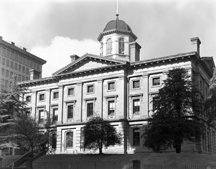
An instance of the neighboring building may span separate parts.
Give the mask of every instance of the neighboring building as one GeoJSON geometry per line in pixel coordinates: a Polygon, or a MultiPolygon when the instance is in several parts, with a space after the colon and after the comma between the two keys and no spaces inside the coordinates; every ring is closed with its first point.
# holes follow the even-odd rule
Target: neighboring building
{"type": "Polygon", "coordinates": [[[28,52],[27,52],[26,48],[20,49],[22,48],[16,47],[14,42],[9,43],[5,41],[0,36],[0,84],[1,82],[0,88],[0,90],[2,86],[5,87],[12,86],[15,80],[16,81],[23,81],[30,80],[30,78],[33,74],[33,71],[35,76],[36,77],[31,77],[37,79],[38,79],[42,77],[42,65],[46,63],[46,61],[28,52]]]}
{"type": "MultiPolygon", "coordinates": [[[[201,43],[199,38],[191,38],[191,41],[195,47],[195,51],[146,60],[140,60],[140,46],[136,41],[137,38],[130,27],[123,21],[118,19],[118,14],[116,20],[110,21],[98,38],[101,44],[101,52],[100,56],[90,54],[86,54],[80,58],[75,55],[71,56],[72,62],[56,72],[51,77],[27,81],[19,83],[20,86],[29,88],[29,92],[25,96],[32,115],[41,123],[46,117],[46,111],[50,112],[50,115],[53,120],[53,127],[56,131],[57,140],[56,153],[89,153],[89,151],[83,149],[83,145],[82,128],[90,118],[96,114],[101,117],[110,121],[111,125],[115,126],[118,132],[122,132],[123,138],[122,145],[110,147],[104,150],[105,153],[123,153],[146,152],[150,151],[142,146],[143,139],[141,137],[144,129],[147,124],[147,118],[151,116],[153,112],[154,102],[155,95],[162,86],[169,70],[174,68],[181,67],[188,69],[194,83],[198,85],[204,100],[208,95],[209,80],[212,76],[215,65],[212,57],[200,57],[199,48],[201,43]]],[[[182,151],[201,152],[216,152],[215,135],[215,129],[206,129],[206,135],[200,143],[185,142],[182,151]]]]}

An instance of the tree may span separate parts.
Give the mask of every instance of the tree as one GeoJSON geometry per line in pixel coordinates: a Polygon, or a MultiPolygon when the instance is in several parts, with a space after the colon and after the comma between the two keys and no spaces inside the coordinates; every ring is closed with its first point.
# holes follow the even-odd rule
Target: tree
{"type": "Polygon", "coordinates": [[[34,118],[27,115],[28,113],[27,103],[23,98],[24,93],[25,95],[26,90],[25,88],[21,88],[18,86],[14,86],[10,88],[7,88],[7,90],[2,90],[0,94],[0,141],[1,143],[10,142],[14,142],[21,146],[26,148],[31,151],[32,156],[33,152],[37,149],[38,151],[42,145],[47,143],[49,135],[48,129],[50,125],[50,119],[48,118],[45,124],[45,129],[42,130],[42,127],[36,122],[34,118]]]}
{"type": "Polygon", "coordinates": [[[113,126],[111,126],[109,122],[99,117],[94,117],[90,119],[85,126],[83,131],[84,133],[84,148],[93,149],[99,149],[99,154],[102,154],[102,150],[103,146],[106,147],[112,146],[117,144],[120,145],[121,145],[122,136],[119,132],[118,134],[116,130],[113,126]]]}
{"type": "Polygon", "coordinates": [[[49,134],[46,130],[42,129],[39,125],[35,120],[35,119],[30,116],[24,114],[20,114],[20,115],[16,117],[16,121],[15,121],[13,126],[11,130],[10,131],[10,141],[14,142],[21,146],[21,147],[25,147],[27,149],[31,151],[32,156],[34,155],[34,151],[37,150],[46,150],[46,145],[48,142],[49,138],[49,134]]]}
{"type": "Polygon", "coordinates": [[[14,120],[14,116],[18,114],[23,113],[26,111],[26,103],[27,102],[23,101],[22,97],[25,91],[26,90],[17,86],[12,86],[11,88],[7,88],[7,90],[2,90],[0,94],[0,134],[1,142],[4,142],[8,134],[7,130],[10,129],[11,125],[13,125],[14,120]]]}
{"type": "Polygon", "coordinates": [[[184,140],[193,141],[200,138],[201,132],[201,124],[199,120],[201,109],[201,104],[199,100],[199,93],[195,86],[193,86],[191,78],[188,74],[188,70],[181,68],[176,68],[169,71],[167,79],[164,82],[164,86],[160,89],[156,99],[153,101],[154,107],[154,113],[150,119],[149,117],[149,122],[145,130],[143,135],[144,139],[144,146],[151,149],[156,152],[161,152],[168,149],[173,147],[176,149],[176,153],[180,153],[182,144],[184,140]]]}
{"type": "Polygon", "coordinates": [[[216,69],[214,69],[213,77],[210,80],[210,85],[209,89],[210,93],[210,96],[206,99],[204,108],[205,110],[205,114],[207,119],[207,123],[209,126],[213,126],[215,124],[216,114],[216,69]]]}

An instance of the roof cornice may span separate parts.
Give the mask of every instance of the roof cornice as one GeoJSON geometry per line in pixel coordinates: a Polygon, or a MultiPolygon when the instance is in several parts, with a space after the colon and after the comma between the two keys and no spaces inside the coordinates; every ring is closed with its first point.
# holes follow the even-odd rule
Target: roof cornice
{"type": "Polygon", "coordinates": [[[97,39],[99,40],[97,41],[101,41],[102,37],[105,35],[116,33],[129,34],[134,38],[135,41],[137,38],[137,37],[132,31],[128,31],[119,29],[113,29],[111,30],[105,31],[100,33],[97,39]]]}
{"type": "Polygon", "coordinates": [[[1,39],[0,40],[0,44],[1,44],[16,51],[16,52],[20,52],[22,54],[26,55],[31,58],[36,60],[41,63],[44,64],[47,62],[46,60],[42,59],[39,57],[31,53],[30,53],[27,51],[16,46],[14,45],[16,44],[11,44],[1,39]]]}
{"type": "Polygon", "coordinates": [[[70,70],[70,68],[82,63],[88,59],[90,60],[95,59],[93,60],[98,60],[106,62],[108,62],[116,64],[125,64],[126,62],[126,61],[115,59],[104,57],[103,57],[96,55],[86,53],[86,54],[81,57],[73,62],[71,63],[70,63],[64,67],[57,71],[52,74],[54,76],[58,75],[60,73],[66,73],[66,71],[70,70]]]}

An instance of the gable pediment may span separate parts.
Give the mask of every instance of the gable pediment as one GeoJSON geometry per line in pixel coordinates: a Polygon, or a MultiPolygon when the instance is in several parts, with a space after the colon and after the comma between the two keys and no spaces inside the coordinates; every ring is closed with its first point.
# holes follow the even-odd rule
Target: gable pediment
{"type": "Polygon", "coordinates": [[[61,69],[54,73],[53,74],[53,75],[57,75],[66,73],[75,72],[79,72],[83,71],[92,70],[94,69],[107,67],[117,65],[125,64],[126,62],[127,61],[123,61],[114,59],[107,58],[100,56],[88,54],[85,54],[85,55],[81,57],[75,61],[67,65],[61,69]]]}

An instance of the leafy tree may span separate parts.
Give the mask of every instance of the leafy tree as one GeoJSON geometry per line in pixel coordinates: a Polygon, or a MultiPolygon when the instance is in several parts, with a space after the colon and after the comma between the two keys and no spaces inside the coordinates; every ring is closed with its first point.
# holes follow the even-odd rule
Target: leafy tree
{"type": "Polygon", "coordinates": [[[46,145],[48,142],[49,138],[49,134],[46,130],[42,129],[39,125],[35,120],[35,119],[28,115],[24,114],[20,114],[20,115],[16,117],[16,120],[10,131],[10,141],[12,141],[16,143],[22,147],[24,147],[29,150],[30,150],[33,157],[34,153],[35,152],[37,152],[39,150],[46,150],[46,145]]]}
{"type": "Polygon", "coordinates": [[[83,131],[84,133],[84,148],[93,149],[99,149],[99,154],[102,154],[102,150],[103,146],[106,147],[112,146],[117,144],[119,145],[121,144],[122,136],[119,132],[118,134],[116,130],[113,126],[111,126],[109,122],[99,117],[94,117],[90,119],[85,126],[83,131]]]}
{"type": "Polygon", "coordinates": [[[206,116],[205,118],[207,119],[207,123],[209,126],[213,126],[215,125],[216,113],[216,93],[210,97],[206,99],[205,104],[205,108],[204,106],[205,110],[205,114],[206,116]]]}
{"type": "Polygon", "coordinates": [[[176,149],[176,153],[180,153],[182,144],[184,140],[193,141],[200,138],[201,132],[201,123],[199,122],[199,118],[201,110],[201,104],[198,99],[199,97],[199,93],[195,86],[193,86],[191,78],[188,74],[188,70],[181,68],[176,68],[169,71],[167,79],[164,82],[164,86],[160,89],[156,99],[153,101],[154,107],[154,113],[150,119],[149,117],[149,122],[145,130],[143,135],[144,139],[144,146],[151,149],[156,152],[161,152],[168,149],[173,147],[176,149]]]}
{"type": "Polygon", "coordinates": [[[14,116],[20,113],[22,113],[26,111],[26,103],[22,98],[23,94],[25,91],[25,89],[22,89],[17,86],[13,86],[13,87],[2,90],[1,89],[0,96],[0,133],[0,138],[1,138],[0,142],[4,142],[5,139],[8,134],[7,135],[7,130],[10,129],[10,126],[13,125],[14,120],[14,116]]]}
{"type": "Polygon", "coordinates": [[[213,126],[215,124],[216,114],[216,69],[214,69],[213,77],[210,80],[210,88],[209,86],[210,96],[206,99],[205,104],[205,114],[207,119],[207,123],[209,126],[213,126]]]}
{"type": "Polygon", "coordinates": [[[50,121],[49,117],[44,126],[45,128],[44,130],[40,129],[42,128],[35,120],[35,119],[27,115],[28,113],[28,109],[26,106],[27,104],[25,100],[24,102],[23,95],[25,94],[26,90],[25,88],[21,88],[18,86],[14,86],[10,88],[7,88],[7,90],[2,90],[0,94],[0,141],[1,143],[10,142],[14,142],[21,146],[26,148],[32,152],[32,156],[35,150],[39,150],[44,143],[44,145],[47,143],[48,139],[49,132],[48,131],[50,125],[50,121]]]}

